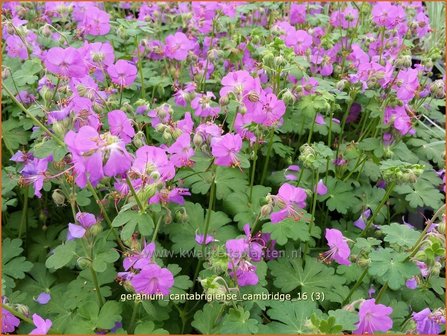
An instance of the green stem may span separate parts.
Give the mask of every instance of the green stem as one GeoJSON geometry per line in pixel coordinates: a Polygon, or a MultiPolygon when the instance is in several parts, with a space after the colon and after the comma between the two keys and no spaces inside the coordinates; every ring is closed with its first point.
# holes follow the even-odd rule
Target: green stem
{"type": "Polygon", "coordinates": [[[2,88],[7,92],[10,97],[14,102],[30,119],[46,133],[56,141],[60,145],[65,147],[65,143],[56,135],[53,133],[44,125],[21,104],[14,96],[4,83],[2,83],[2,88]]]}
{"type": "Polygon", "coordinates": [[[271,132],[269,140],[269,144],[268,146],[265,160],[261,177],[260,184],[263,185],[267,174],[267,171],[271,153],[273,144],[274,134],[274,129],[272,129],[271,132]]]}
{"type": "MultiPolygon", "coordinates": [[[[251,173],[250,184],[249,198],[249,202],[251,202],[252,198],[253,189],[255,173],[256,169],[256,164],[258,156],[258,145],[257,140],[254,145],[254,153],[253,164],[251,173]]],[[[261,185],[263,182],[262,180],[261,185]]]]}
{"type": "Polygon", "coordinates": [[[22,236],[23,228],[27,226],[26,225],[28,218],[28,203],[29,199],[28,194],[29,187],[27,186],[25,186],[23,193],[24,200],[22,214],[19,228],[18,237],[20,240],[22,236]]]}
{"type": "Polygon", "coordinates": [[[90,270],[91,272],[92,278],[97,296],[99,302],[100,308],[104,305],[104,301],[101,294],[100,289],[100,288],[96,272],[93,268],[93,266],[90,266],[90,270]]]}
{"type": "Polygon", "coordinates": [[[158,233],[160,227],[161,221],[163,217],[161,214],[159,218],[157,221],[156,226],[154,230],[153,236],[151,240],[151,242],[154,242],[156,240],[158,233]]]}
{"type": "Polygon", "coordinates": [[[52,96],[50,100],[50,104],[53,101],[56,95],[60,85],[61,78],[59,77],[58,77],[55,89],[52,96]]]}
{"type": "Polygon", "coordinates": [[[120,94],[119,107],[121,110],[122,105],[123,91],[123,85],[121,85],[120,88],[120,94]]]}
{"type": "Polygon", "coordinates": [[[396,183],[392,181],[389,185],[386,192],[381,201],[374,211],[372,215],[368,221],[365,227],[361,233],[360,236],[365,236],[369,228],[373,223],[373,222],[379,213],[381,209],[385,203],[388,199],[390,195],[393,190],[396,183]]]}
{"type": "MultiPolygon", "coordinates": [[[[312,200],[313,200],[312,204],[311,217],[312,219],[310,223],[309,224],[309,234],[311,234],[313,227],[315,223],[315,214],[317,198],[318,195],[317,194],[316,189],[319,178],[319,174],[318,169],[315,173],[315,179],[313,196],[312,200]]],[[[304,250],[304,254],[307,254],[308,250],[308,242],[306,242],[305,245],[304,250]]]]}
{"type": "Polygon", "coordinates": [[[129,334],[133,334],[135,329],[136,319],[137,314],[138,310],[138,307],[139,301],[134,301],[134,305],[133,307],[131,319],[129,325],[129,331],[128,329],[129,334]]]}
{"type": "Polygon", "coordinates": [[[206,218],[204,234],[203,242],[202,247],[202,256],[204,259],[206,243],[205,245],[205,243],[207,238],[209,227],[211,217],[211,213],[214,205],[215,197],[216,184],[215,183],[215,176],[212,181],[210,193],[209,205],[207,214],[206,218]]]}
{"type": "Polygon", "coordinates": [[[361,275],[360,276],[357,281],[351,289],[346,298],[343,300],[342,305],[343,306],[349,301],[351,297],[354,292],[361,284],[364,278],[367,274],[368,272],[368,268],[365,268],[361,275]]]}
{"type": "Polygon", "coordinates": [[[311,145],[310,144],[312,137],[315,125],[315,123],[316,115],[313,119],[309,133],[307,141],[307,144],[311,145]]]}
{"type": "Polygon", "coordinates": [[[141,201],[138,196],[128,176],[126,176],[126,181],[132,194],[135,199],[138,206],[141,212],[144,212],[145,210],[145,208],[141,202],[141,201]]]}
{"type": "Polygon", "coordinates": [[[140,52],[140,50],[137,37],[135,37],[135,42],[137,50],[138,64],[138,69],[140,77],[141,85],[141,98],[144,99],[145,97],[145,93],[144,80],[142,64],[140,52]]]}
{"type": "Polygon", "coordinates": [[[416,242],[411,249],[412,252],[410,254],[406,259],[406,261],[413,257],[417,252],[420,244],[424,238],[427,232],[430,228],[434,222],[442,213],[445,210],[446,206],[445,203],[442,207],[437,210],[431,219],[426,222],[426,225],[424,229],[416,242]]]}
{"type": "Polygon", "coordinates": [[[118,244],[122,250],[123,251],[127,250],[126,249],[120,238],[112,225],[112,223],[105,209],[94,188],[91,184],[89,180],[88,183],[88,187],[94,197],[104,216],[104,218],[109,226],[116,239],[118,244]]]}
{"type": "Polygon", "coordinates": [[[380,301],[383,295],[386,291],[388,287],[388,282],[385,282],[385,283],[380,290],[376,298],[375,297],[375,302],[377,305],[380,301]]]}

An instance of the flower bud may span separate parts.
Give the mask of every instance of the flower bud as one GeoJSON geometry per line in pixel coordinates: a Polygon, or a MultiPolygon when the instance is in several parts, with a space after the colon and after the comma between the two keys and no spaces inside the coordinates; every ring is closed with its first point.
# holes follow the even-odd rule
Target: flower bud
{"type": "Polygon", "coordinates": [[[259,93],[253,90],[251,90],[248,94],[247,96],[249,101],[254,103],[259,101],[260,98],[259,93]]]}
{"type": "Polygon", "coordinates": [[[133,139],[132,138],[132,143],[138,148],[142,147],[142,146],[146,145],[146,139],[145,135],[142,131],[138,131],[135,135],[133,139]]]}
{"type": "Polygon", "coordinates": [[[30,315],[29,308],[28,306],[21,304],[15,304],[15,309],[20,313],[28,317],[30,315]]]}
{"type": "Polygon", "coordinates": [[[170,132],[166,129],[163,133],[163,139],[167,141],[168,141],[172,140],[172,136],[170,132]]]}
{"type": "Polygon", "coordinates": [[[445,97],[445,84],[443,80],[437,80],[433,82],[430,87],[430,91],[433,95],[436,98],[441,99],[445,97]]]}
{"type": "Polygon", "coordinates": [[[262,217],[267,217],[272,213],[273,209],[273,207],[271,203],[269,203],[262,206],[260,212],[262,217]]]}
{"type": "Polygon", "coordinates": [[[96,223],[96,224],[92,226],[88,229],[88,233],[92,236],[96,236],[103,231],[103,228],[101,224],[100,223],[96,223]]]}
{"type": "Polygon", "coordinates": [[[59,189],[55,189],[52,194],[52,197],[53,201],[56,205],[57,206],[61,206],[65,204],[65,196],[61,190],[59,189]]]}
{"type": "Polygon", "coordinates": [[[346,87],[348,85],[348,81],[344,79],[341,80],[336,83],[336,87],[339,91],[343,91],[346,87]]]}
{"type": "Polygon", "coordinates": [[[229,99],[228,95],[226,96],[220,97],[219,101],[219,105],[223,106],[227,106],[229,103],[229,99]]]}
{"type": "Polygon", "coordinates": [[[196,147],[200,147],[203,143],[203,139],[201,135],[197,133],[196,133],[193,138],[193,142],[196,147]]]}
{"type": "Polygon", "coordinates": [[[185,209],[186,208],[181,208],[176,211],[175,216],[177,222],[183,223],[187,222],[189,217],[185,209]]]}
{"type": "Polygon", "coordinates": [[[92,265],[92,263],[90,259],[85,257],[79,257],[76,262],[79,268],[83,270],[86,269],[92,265]]]}
{"type": "Polygon", "coordinates": [[[286,89],[282,96],[282,100],[287,104],[290,104],[295,103],[296,99],[295,95],[294,95],[290,89],[286,89]]]}

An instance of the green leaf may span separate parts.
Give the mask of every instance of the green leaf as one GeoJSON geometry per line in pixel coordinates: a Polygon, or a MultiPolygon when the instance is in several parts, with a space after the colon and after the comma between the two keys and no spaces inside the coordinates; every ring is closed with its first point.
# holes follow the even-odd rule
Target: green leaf
{"type": "Polygon", "coordinates": [[[53,159],[56,163],[57,162],[63,159],[68,152],[66,147],[61,146],[61,145],[52,139],[51,139],[38,143],[33,147],[32,151],[34,155],[35,156],[39,158],[45,158],[49,156],[49,155],[53,155],[53,159]]]}
{"type": "Polygon", "coordinates": [[[122,240],[127,240],[131,238],[132,234],[134,233],[137,226],[139,231],[142,235],[147,236],[151,234],[154,227],[154,223],[152,218],[149,214],[131,210],[122,211],[113,219],[112,224],[113,227],[119,227],[124,226],[124,227],[121,233],[122,240]]]}
{"type": "MultiPolygon", "coordinates": [[[[205,230],[206,217],[206,213],[200,204],[196,203],[186,202],[184,206],[188,218],[186,223],[175,222],[166,227],[166,229],[170,236],[173,243],[172,249],[175,251],[188,251],[196,247],[200,247],[195,241],[195,234],[204,234],[205,230]]],[[[220,241],[225,241],[236,235],[237,233],[234,227],[230,225],[228,225],[231,221],[225,213],[220,211],[219,212],[211,211],[209,226],[207,234],[212,236],[220,241]]]]}
{"type": "Polygon", "coordinates": [[[216,170],[215,185],[216,183],[216,198],[220,200],[227,196],[233,192],[241,192],[246,189],[248,184],[247,177],[241,170],[237,168],[222,167],[218,166],[216,170]]]}
{"type": "Polygon", "coordinates": [[[154,322],[150,321],[145,321],[138,324],[135,329],[134,334],[169,334],[169,332],[161,328],[156,328],[154,322]]]}
{"type": "Polygon", "coordinates": [[[103,329],[112,329],[117,321],[121,321],[121,306],[119,302],[113,301],[107,301],[102,307],[99,313],[97,320],[96,327],[103,329]]]}
{"type": "Polygon", "coordinates": [[[274,285],[286,293],[290,292],[299,287],[301,292],[314,293],[318,292],[325,294],[325,300],[336,302],[341,302],[343,298],[337,293],[345,282],[345,279],[334,274],[335,272],[334,268],[329,267],[311,257],[306,257],[304,268],[302,259],[281,259],[269,262],[269,267],[274,278],[274,285]]]}
{"type": "Polygon", "coordinates": [[[423,180],[419,180],[413,185],[400,185],[395,187],[395,190],[397,193],[406,195],[405,198],[409,203],[412,208],[416,208],[426,206],[428,206],[434,209],[439,208],[442,204],[444,197],[437,187],[435,187],[423,180]]]}
{"type": "Polygon", "coordinates": [[[23,251],[22,244],[22,240],[18,239],[13,239],[7,238],[3,240],[2,251],[2,272],[3,280],[7,289],[11,289],[15,287],[15,283],[13,279],[21,279],[25,278],[25,273],[31,270],[33,266],[32,262],[26,261],[26,257],[20,256],[23,251]]]}
{"type": "Polygon", "coordinates": [[[20,124],[19,122],[11,118],[2,122],[2,138],[4,142],[6,147],[11,151],[15,151],[22,145],[26,145],[28,142],[29,132],[26,132],[20,124]]]}
{"type": "MultiPolygon", "coordinates": [[[[183,294],[187,292],[185,291],[193,285],[193,284],[188,275],[180,275],[180,273],[182,269],[181,267],[175,264],[171,264],[166,267],[170,270],[174,277],[174,284],[172,288],[171,289],[171,294],[183,294]]],[[[171,300],[176,303],[179,302],[185,302],[183,301],[185,300],[181,301],[171,300]]]]}
{"type": "Polygon", "coordinates": [[[264,186],[258,185],[253,187],[251,203],[249,199],[249,195],[245,192],[239,192],[233,193],[224,199],[224,207],[227,212],[228,213],[234,216],[234,220],[238,222],[241,229],[246,223],[253,223],[261,208],[262,202],[265,202],[265,197],[272,189],[264,186]]]}
{"type": "Polygon", "coordinates": [[[311,330],[306,325],[313,312],[322,313],[318,310],[315,302],[303,300],[304,301],[287,301],[283,302],[275,301],[271,303],[271,307],[267,312],[267,314],[273,322],[267,324],[261,329],[262,333],[281,334],[302,334],[309,333],[311,330]]]}
{"type": "Polygon", "coordinates": [[[371,262],[369,267],[368,272],[372,277],[375,277],[380,280],[383,285],[387,281],[390,289],[397,290],[405,285],[406,280],[419,273],[419,269],[413,262],[406,260],[407,254],[398,252],[390,248],[386,248],[384,249],[380,249],[370,252],[370,258],[371,262]]]}
{"type": "Polygon", "coordinates": [[[295,241],[299,240],[305,242],[310,239],[309,226],[308,224],[311,219],[311,215],[304,211],[303,212],[302,217],[298,220],[296,220],[289,218],[277,223],[271,223],[271,222],[263,224],[263,232],[271,233],[271,239],[275,240],[280,245],[284,245],[290,240],[295,241]]]}
{"type": "Polygon", "coordinates": [[[223,320],[222,325],[219,331],[223,334],[256,334],[258,330],[258,321],[250,318],[250,312],[245,310],[241,307],[236,308],[230,308],[229,313],[225,316],[223,320]]]}
{"type": "Polygon", "coordinates": [[[76,242],[73,240],[62,244],[55,248],[53,252],[50,256],[46,261],[45,265],[49,268],[57,270],[63,267],[72,261],[74,254],[75,256],[76,242]]]}
{"type": "Polygon", "coordinates": [[[385,233],[384,241],[406,248],[411,248],[417,241],[421,233],[413,229],[406,225],[395,223],[389,225],[385,225],[381,226],[381,231],[385,233]]]}
{"type": "Polygon", "coordinates": [[[339,309],[334,311],[329,311],[329,316],[333,316],[338,324],[342,326],[342,330],[347,331],[352,331],[356,329],[357,328],[355,324],[359,321],[357,313],[342,309],[339,309]]]}
{"type": "Polygon", "coordinates": [[[352,188],[351,184],[339,180],[335,178],[329,177],[326,185],[328,189],[328,193],[322,197],[322,201],[326,201],[326,204],[331,211],[336,211],[342,214],[346,214],[348,211],[357,201],[352,188]]]}
{"type": "Polygon", "coordinates": [[[194,315],[194,319],[191,325],[198,331],[202,334],[215,334],[217,328],[218,323],[216,323],[219,316],[221,312],[222,305],[217,302],[212,302],[210,303],[206,303],[201,310],[198,310],[194,315]]]}

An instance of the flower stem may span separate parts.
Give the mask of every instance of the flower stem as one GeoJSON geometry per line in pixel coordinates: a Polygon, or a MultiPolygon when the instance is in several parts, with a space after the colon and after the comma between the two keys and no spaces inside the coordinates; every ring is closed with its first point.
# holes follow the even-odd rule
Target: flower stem
{"type": "Polygon", "coordinates": [[[132,194],[135,199],[138,206],[141,212],[144,212],[145,210],[145,208],[141,202],[141,201],[138,196],[128,176],[126,176],[126,181],[132,194]]]}
{"type": "Polygon", "coordinates": [[[212,181],[210,193],[209,205],[206,217],[205,227],[202,248],[202,258],[204,258],[205,252],[205,248],[206,244],[205,243],[207,238],[209,227],[211,217],[211,213],[214,205],[215,197],[215,191],[216,187],[215,180],[215,176],[212,181]]]}
{"type": "Polygon", "coordinates": [[[151,242],[154,242],[155,241],[158,234],[159,229],[160,227],[161,221],[163,217],[161,214],[159,218],[157,221],[156,226],[154,230],[153,236],[151,240],[151,242]]]}
{"type": "Polygon", "coordinates": [[[376,298],[375,297],[375,302],[377,305],[380,301],[383,295],[386,291],[388,287],[388,282],[385,282],[385,283],[380,290],[376,298]]]}
{"type": "Polygon", "coordinates": [[[381,209],[385,203],[388,199],[390,195],[393,190],[396,183],[392,182],[387,188],[387,190],[381,201],[374,211],[372,215],[368,221],[365,227],[361,233],[360,236],[365,236],[367,231],[379,213],[381,209]]]}
{"type": "Polygon", "coordinates": [[[432,218],[425,223],[426,225],[420,236],[416,242],[411,249],[412,252],[411,252],[409,256],[405,259],[406,261],[413,257],[417,252],[420,244],[428,231],[434,222],[442,213],[445,209],[446,207],[445,203],[443,206],[436,211],[432,218]]]}
{"type": "MultiPolygon", "coordinates": [[[[310,223],[309,224],[309,234],[311,234],[313,227],[315,223],[315,214],[317,198],[317,193],[316,189],[319,178],[319,174],[318,169],[315,173],[315,179],[313,196],[312,200],[313,200],[312,204],[312,208],[311,213],[312,219],[310,223]]],[[[304,250],[304,254],[307,254],[308,250],[308,242],[306,242],[305,245],[304,250]]]]}
{"type": "Polygon", "coordinates": [[[4,83],[2,83],[2,88],[7,92],[10,97],[14,102],[30,119],[46,133],[51,137],[59,144],[64,147],[65,147],[65,145],[64,141],[59,138],[58,136],[53,133],[43,124],[33,115],[18,101],[4,83]]]}
{"type": "Polygon", "coordinates": [[[138,65],[138,69],[140,77],[141,85],[141,98],[144,99],[145,97],[145,93],[144,80],[142,64],[141,59],[140,50],[137,37],[135,37],[135,43],[137,50],[138,65]]]}
{"type": "Polygon", "coordinates": [[[116,239],[118,244],[122,250],[123,251],[127,250],[126,249],[120,238],[112,225],[112,223],[105,209],[94,188],[91,184],[89,180],[88,183],[88,187],[94,197],[104,216],[104,218],[109,226],[116,239]]]}
{"type": "MultiPolygon", "coordinates": [[[[28,195],[29,187],[25,185],[23,193],[24,200],[22,214],[19,228],[18,237],[20,239],[21,239],[23,230],[28,220],[28,203],[29,199],[28,195]]],[[[26,228],[25,230],[25,236],[26,234],[26,228]]]]}
{"type": "Polygon", "coordinates": [[[252,201],[252,197],[254,181],[256,168],[256,164],[258,156],[258,145],[257,140],[254,145],[254,153],[253,164],[251,174],[250,182],[249,201],[250,202],[252,201]]]}
{"type": "Polygon", "coordinates": [[[138,307],[139,301],[134,301],[134,305],[133,307],[131,319],[129,325],[129,331],[128,329],[129,334],[133,334],[134,332],[136,322],[136,318],[138,310],[138,307]]]}
{"type": "Polygon", "coordinates": [[[272,149],[273,143],[274,133],[274,129],[272,129],[271,132],[268,145],[266,157],[264,164],[260,182],[261,185],[263,185],[266,177],[268,166],[272,149]]]}
{"type": "Polygon", "coordinates": [[[350,299],[355,290],[360,286],[364,278],[367,274],[368,272],[368,268],[365,268],[365,269],[360,276],[357,281],[351,289],[346,298],[343,300],[342,305],[343,307],[350,299]]]}

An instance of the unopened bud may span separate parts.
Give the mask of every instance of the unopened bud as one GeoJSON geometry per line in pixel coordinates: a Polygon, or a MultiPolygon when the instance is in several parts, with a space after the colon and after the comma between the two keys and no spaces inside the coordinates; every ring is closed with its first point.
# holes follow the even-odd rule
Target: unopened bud
{"type": "Polygon", "coordinates": [[[88,268],[92,265],[91,260],[85,257],[79,257],[76,262],[79,268],[83,270],[88,268]]]}
{"type": "Polygon", "coordinates": [[[55,189],[52,194],[52,198],[56,206],[61,206],[65,204],[65,199],[66,199],[64,194],[63,193],[60,189],[55,189]]]}

